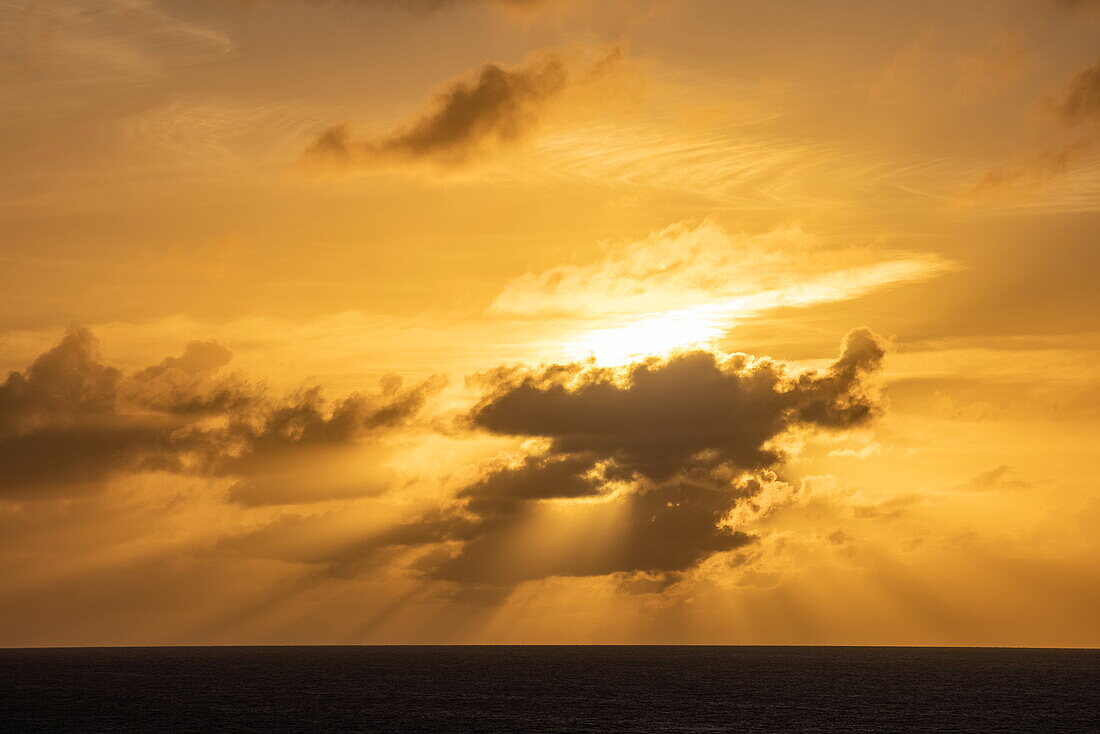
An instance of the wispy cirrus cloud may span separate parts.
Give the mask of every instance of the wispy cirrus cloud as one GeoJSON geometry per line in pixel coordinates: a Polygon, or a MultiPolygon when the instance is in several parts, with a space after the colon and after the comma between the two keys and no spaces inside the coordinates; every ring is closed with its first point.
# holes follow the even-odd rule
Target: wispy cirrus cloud
{"type": "Polygon", "coordinates": [[[530,273],[509,281],[490,306],[491,312],[527,319],[557,318],[572,325],[572,332],[560,345],[571,358],[593,357],[602,364],[622,364],[643,356],[678,349],[714,346],[736,324],[777,308],[799,308],[852,299],[883,288],[927,280],[958,269],[960,265],[933,253],[894,252],[858,247],[827,247],[795,226],[783,227],[762,235],[732,234],[714,221],[684,222],[653,233],[647,239],[618,246],[602,260],[585,264],[560,265],[539,273],[530,273]]]}
{"type": "Polygon", "coordinates": [[[234,42],[223,33],[183,20],[148,0],[59,0],[45,4],[8,0],[0,3],[0,44],[4,49],[0,64],[5,82],[0,86],[0,99],[11,103],[11,111],[25,114],[78,107],[87,100],[111,91],[149,84],[164,77],[173,66],[198,63],[231,51],[234,42]]]}
{"type": "Polygon", "coordinates": [[[540,273],[529,273],[507,283],[490,307],[496,312],[526,315],[599,314],[641,314],[729,301],[744,312],[781,306],[794,306],[853,297],[878,287],[927,279],[959,267],[938,255],[886,251],[855,247],[827,247],[797,226],[782,227],[761,235],[733,234],[711,219],[698,223],[680,222],[637,242],[625,243],[600,260],[592,263],[559,265],[540,273]]]}

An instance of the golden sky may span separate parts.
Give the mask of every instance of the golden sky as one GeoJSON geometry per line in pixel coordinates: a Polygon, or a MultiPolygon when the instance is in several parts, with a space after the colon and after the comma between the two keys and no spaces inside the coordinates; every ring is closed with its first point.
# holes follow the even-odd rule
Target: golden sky
{"type": "Polygon", "coordinates": [[[734,643],[1100,646],[1100,288],[1100,2],[1073,0],[0,0],[0,370],[0,645],[335,643],[734,643]]]}

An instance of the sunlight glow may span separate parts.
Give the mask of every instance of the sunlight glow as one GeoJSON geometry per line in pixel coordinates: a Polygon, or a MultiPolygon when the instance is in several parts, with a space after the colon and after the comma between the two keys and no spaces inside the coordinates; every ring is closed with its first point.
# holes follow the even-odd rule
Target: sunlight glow
{"type": "Polygon", "coordinates": [[[721,337],[733,327],[735,318],[744,319],[766,310],[784,307],[801,307],[843,300],[855,295],[900,282],[915,282],[959,267],[955,264],[931,258],[905,258],[837,270],[782,287],[765,290],[746,296],[659,312],[642,314],[631,320],[582,332],[574,338],[559,344],[569,360],[593,359],[599,366],[618,366],[649,357],[666,355],[679,350],[712,348],[721,337]]]}
{"type": "Polygon", "coordinates": [[[739,309],[739,300],[715,304],[705,304],[661,313],[647,314],[633,321],[611,327],[598,329],[582,333],[577,339],[563,344],[567,357],[574,360],[593,359],[601,366],[617,366],[648,357],[665,355],[677,350],[712,347],[730,327],[730,317],[739,309]]]}

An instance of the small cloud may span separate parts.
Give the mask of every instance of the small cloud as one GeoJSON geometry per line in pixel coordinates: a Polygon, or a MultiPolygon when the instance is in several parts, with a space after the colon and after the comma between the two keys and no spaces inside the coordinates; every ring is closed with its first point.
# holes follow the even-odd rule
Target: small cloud
{"type": "Polygon", "coordinates": [[[417,119],[398,130],[378,136],[366,136],[355,133],[347,123],[334,125],[320,133],[301,157],[306,167],[364,172],[417,163],[427,163],[448,168],[464,166],[495,151],[513,145],[527,136],[540,124],[548,106],[569,88],[578,86],[604,75],[622,62],[622,52],[616,47],[595,61],[582,59],[580,54],[547,49],[531,55],[521,65],[509,67],[489,62],[471,76],[451,82],[440,91],[417,119]]]}

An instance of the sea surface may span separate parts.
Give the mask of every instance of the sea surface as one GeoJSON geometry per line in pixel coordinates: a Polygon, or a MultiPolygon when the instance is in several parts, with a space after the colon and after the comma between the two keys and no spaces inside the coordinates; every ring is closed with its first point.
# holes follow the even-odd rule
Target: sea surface
{"type": "Polygon", "coordinates": [[[648,646],[221,647],[18,649],[0,650],[0,732],[526,732],[1075,732],[1100,732],[1100,651],[1019,649],[648,646]]]}

